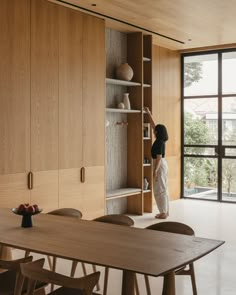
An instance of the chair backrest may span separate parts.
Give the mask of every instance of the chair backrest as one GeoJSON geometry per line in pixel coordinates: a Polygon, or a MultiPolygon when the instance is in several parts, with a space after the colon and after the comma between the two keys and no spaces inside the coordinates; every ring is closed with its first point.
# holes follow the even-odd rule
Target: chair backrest
{"type": "Polygon", "coordinates": [[[32,256],[28,256],[28,257],[15,260],[0,260],[0,268],[7,270],[20,271],[20,264],[23,263],[31,262],[33,259],[33,257],[32,256]]]}
{"type": "Polygon", "coordinates": [[[194,230],[189,226],[185,224],[177,222],[160,222],[146,227],[146,229],[154,230],[158,231],[162,231],[167,232],[179,234],[188,235],[192,236],[195,235],[194,230]]]}
{"type": "Polygon", "coordinates": [[[71,208],[60,208],[62,209],[58,209],[48,212],[48,214],[62,216],[71,217],[80,218],[78,219],[82,218],[82,212],[77,209],[71,208]]]}
{"type": "MultiPolygon", "coordinates": [[[[20,265],[22,263],[26,263],[31,262],[33,258],[32,256],[28,256],[28,257],[15,260],[0,260],[0,268],[6,270],[10,271],[10,272],[15,275],[12,275],[8,277],[4,272],[0,274],[0,277],[4,275],[4,283],[8,285],[9,287],[9,294],[12,294],[13,290],[13,285],[14,287],[14,295],[21,295],[22,293],[24,283],[24,279],[22,275],[21,276],[20,265]],[[10,279],[11,281],[8,280],[10,279]]],[[[1,293],[1,285],[0,287],[0,295],[1,293]]]]}
{"type": "Polygon", "coordinates": [[[111,215],[106,215],[99,217],[93,220],[96,221],[106,223],[121,225],[126,226],[132,226],[134,225],[134,221],[129,217],[125,215],[115,214],[109,214],[111,215]]]}
{"type": "Polygon", "coordinates": [[[65,287],[66,291],[65,295],[76,294],[87,295],[91,295],[93,290],[95,286],[98,282],[100,276],[100,272],[96,272],[92,274],[79,278],[74,278],[65,276],[42,268],[42,266],[38,263],[40,260],[25,264],[21,264],[21,271],[24,277],[28,278],[29,280],[27,295],[33,295],[34,291],[35,281],[41,281],[65,287]],[[74,291],[77,290],[77,293],[74,291]]]}

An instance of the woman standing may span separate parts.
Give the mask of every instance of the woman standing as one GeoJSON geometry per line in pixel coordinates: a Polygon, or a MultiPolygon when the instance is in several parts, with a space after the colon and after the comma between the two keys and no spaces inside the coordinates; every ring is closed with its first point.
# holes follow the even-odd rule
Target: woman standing
{"type": "Polygon", "coordinates": [[[152,146],[151,153],[153,160],[153,188],[155,200],[160,213],[155,216],[156,218],[165,219],[169,216],[169,203],[168,180],[168,167],[167,162],[165,158],[165,144],[168,139],[168,135],[167,130],[165,126],[161,124],[155,125],[149,108],[145,107],[146,112],[149,117],[150,123],[154,133],[156,139],[152,146]]]}

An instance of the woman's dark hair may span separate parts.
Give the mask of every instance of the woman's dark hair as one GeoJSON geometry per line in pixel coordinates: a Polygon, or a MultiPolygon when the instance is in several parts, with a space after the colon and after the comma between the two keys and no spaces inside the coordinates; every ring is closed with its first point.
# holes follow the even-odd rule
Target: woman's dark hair
{"type": "Polygon", "coordinates": [[[156,137],[160,140],[167,141],[168,139],[168,134],[167,130],[165,126],[161,124],[159,124],[155,126],[155,131],[156,137]]]}

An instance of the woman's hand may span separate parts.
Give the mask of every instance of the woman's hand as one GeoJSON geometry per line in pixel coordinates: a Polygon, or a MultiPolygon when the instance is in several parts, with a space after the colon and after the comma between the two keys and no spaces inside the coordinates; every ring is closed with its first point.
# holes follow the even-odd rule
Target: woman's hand
{"type": "Polygon", "coordinates": [[[144,107],[144,109],[148,114],[152,114],[151,113],[148,107],[144,107]]]}
{"type": "Polygon", "coordinates": [[[157,181],[158,175],[158,170],[155,169],[153,173],[153,177],[155,181],[157,181]]]}

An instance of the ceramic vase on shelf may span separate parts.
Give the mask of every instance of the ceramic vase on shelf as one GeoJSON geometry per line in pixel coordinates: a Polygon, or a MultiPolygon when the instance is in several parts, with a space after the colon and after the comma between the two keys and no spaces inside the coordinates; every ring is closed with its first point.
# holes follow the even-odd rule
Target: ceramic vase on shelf
{"type": "Polygon", "coordinates": [[[116,78],[120,80],[130,81],[132,79],[133,75],[133,70],[129,65],[128,63],[122,63],[116,70],[116,78]]]}
{"type": "Polygon", "coordinates": [[[125,109],[125,106],[123,102],[121,102],[118,104],[118,108],[121,109],[125,109]]]}
{"type": "Polygon", "coordinates": [[[129,93],[124,93],[123,96],[123,101],[125,108],[126,109],[130,110],[131,108],[129,97],[129,93]]]}
{"type": "Polygon", "coordinates": [[[144,190],[148,190],[149,184],[149,183],[146,177],[144,177],[144,183],[143,187],[144,185],[144,190]]]}

